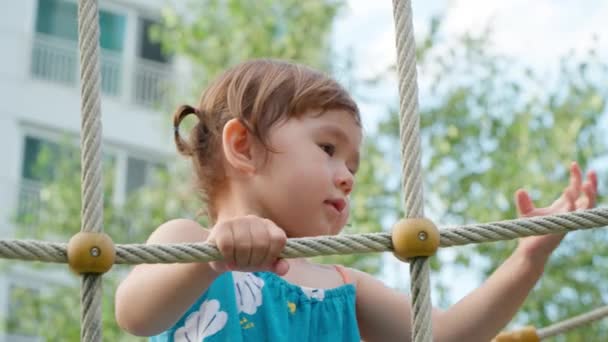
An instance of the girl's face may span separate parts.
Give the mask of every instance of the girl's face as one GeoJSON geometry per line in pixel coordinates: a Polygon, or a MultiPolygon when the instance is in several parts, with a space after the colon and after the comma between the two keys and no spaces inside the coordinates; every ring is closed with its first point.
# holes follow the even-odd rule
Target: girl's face
{"type": "Polygon", "coordinates": [[[264,216],[272,220],[291,237],[330,235],[339,233],[349,219],[349,197],[354,185],[354,175],[358,167],[362,132],[353,115],[344,111],[336,110],[321,113],[311,111],[299,118],[293,118],[279,124],[270,131],[269,144],[273,152],[268,152],[268,158],[252,181],[253,189],[264,216]]]}

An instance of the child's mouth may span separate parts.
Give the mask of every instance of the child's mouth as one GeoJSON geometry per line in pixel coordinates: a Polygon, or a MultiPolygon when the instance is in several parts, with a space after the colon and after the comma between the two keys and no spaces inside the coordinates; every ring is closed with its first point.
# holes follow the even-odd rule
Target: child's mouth
{"type": "Polygon", "coordinates": [[[338,213],[341,213],[344,209],[346,206],[346,201],[342,199],[333,199],[331,200],[326,200],[324,203],[329,205],[333,207],[338,213]]]}

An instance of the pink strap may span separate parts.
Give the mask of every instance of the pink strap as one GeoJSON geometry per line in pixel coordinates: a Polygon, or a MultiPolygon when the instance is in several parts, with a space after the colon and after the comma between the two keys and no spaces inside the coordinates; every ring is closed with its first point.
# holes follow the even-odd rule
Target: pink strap
{"type": "Polygon", "coordinates": [[[334,266],[337,271],[341,276],[342,279],[345,284],[351,283],[351,280],[349,276],[348,272],[343,266],[339,265],[334,265],[334,266]]]}

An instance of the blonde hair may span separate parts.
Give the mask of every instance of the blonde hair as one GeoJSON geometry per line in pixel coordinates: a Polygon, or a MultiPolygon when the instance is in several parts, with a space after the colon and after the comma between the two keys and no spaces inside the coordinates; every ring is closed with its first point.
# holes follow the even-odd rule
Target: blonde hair
{"type": "Polygon", "coordinates": [[[359,109],[347,91],[334,80],[327,76],[306,66],[278,60],[259,59],[241,63],[229,69],[212,82],[202,95],[197,108],[187,105],[180,106],[174,113],[175,142],[178,150],[181,154],[192,158],[196,175],[197,189],[206,203],[209,217],[213,222],[218,214],[213,200],[226,181],[226,177],[221,152],[223,126],[233,118],[238,119],[248,130],[268,151],[268,132],[275,124],[293,117],[297,117],[311,110],[318,110],[322,113],[328,110],[344,110],[352,114],[360,125],[359,109]],[[189,134],[189,141],[183,140],[179,133],[179,126],[183,119],[191,114],[196,115],[199,121],[189,134]]]}

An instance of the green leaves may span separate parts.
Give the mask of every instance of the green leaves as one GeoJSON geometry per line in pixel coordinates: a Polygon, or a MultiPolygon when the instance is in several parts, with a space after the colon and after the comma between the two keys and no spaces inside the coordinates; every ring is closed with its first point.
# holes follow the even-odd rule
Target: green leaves
{"type": "MultiPolygon", "coordinates": [[[[455,43],[435,39],[421,46],[423,53],[418,53],[421,76],[431,80],[430,86],[420,90],[423,160],[427,204],[439,225],[473,222],[482,222],[516,218],[513,195],[518,188],[528,188],[538,206],[547,206],[556,198],[567,183],[567,168],[570,161],[576,160],[585,168],[606,152],[606,140],[600,138],[603,130],[599,122],[606,109],[606,89],[601,81],[608,76],[607,65],[591,51],[582,57],[565,56],[557,70],[541,73],[521,65],[517,62],[490,52],[488,35],[477,37],[467,35],[455,43]]],[[[543,277],[515,320],[516,324],[533,324],[541,327],[594,308],[602,303],[608,290],[601,280],[608,275],[599,264],[605,257],[606,233],[602,230],[570,234],[552,257],[543,277]]],[[[517,241],[477,245],[469,248],[454,248],[457,266],[482,265],[481,273],[487,277],[512,251],[517,241]]],[[[392,161],[393,170],[398,170],[398,155],[393,147],[398,145],[398,114],[393,112],[380,126],[381,135],[392,140],[391,149],[383,151],[392,161]]],[[[606,324],[597,324],[566,335],[565,340],[593,340],[606,334],[606,324]]]]}
{"type": "Polygon", "coordinates": [[[327,70],[331,65],[328,56],[331,50],[329,42],[331,26],[338,12],[343,6],[343,1],[329,0],[314,0],[303,2],[295,0],[276,1],[272,0],[249,1],[229,0],[206,0],[202,1],[189,1],[186,6],[186,10],[166,9],[163,13],[163,25],[152,28],[152,37],[161,42],[167,52],[185,56],[194,63],[197,69],[195,89],[200,89],[205,82],[229,66],[251,58],[279,58],[298,61],[327,70]]]}

